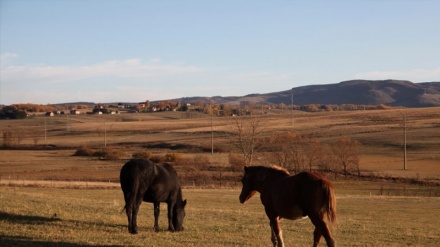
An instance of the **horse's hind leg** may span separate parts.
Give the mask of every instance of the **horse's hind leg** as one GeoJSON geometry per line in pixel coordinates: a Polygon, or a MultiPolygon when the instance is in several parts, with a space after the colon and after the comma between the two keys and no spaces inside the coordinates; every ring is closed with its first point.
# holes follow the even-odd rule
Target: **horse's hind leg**
{"type": "Polygon", "coordinates": [[[160,213],[160,202],[154,202],[154,219],[155,217],[154,225],[154,229],[157,233],[159,230],[159,226],[158,221],[160,213]]]}
{"type": "Polygon", "coordinates": [[[142,200],[137,200],[139,201],[136,201],[132,209],[131,210],[131,222],[129,231],[133,234],[137,234],[138,233],[137,228],[137,216],[142,200]]]}
{"type": "Polygon", "coordinates": [[[277,217],[273,218],[270,218],[271,234],[271,239],[274,247],[284,247],[284,241],[283,243],[282,232],[279,223],[279,218],[277,217]]]}
{"type": "Polygon", "coordinates": [[[325,239],[328,247],[334,247],[335,245],[334,241],[330,234],[330,232],[327,225],[324,220],[323,216],[319,216],[309,215],[309,217],[314,225],[315,226],[314,235],[314,242],[313,246],[315,247],[319,244],[321,236],[324,236],[325,239]]]}
{"type": "Polygon", "coordinates": [[[126,213],[128,221],[128,229],[129,233],[132,233],[132,209],[131,207],[127,207],[126,205],[126,213]]]}
{"type": "Polygon", "coordinates": [[[127,207],[126,210],[126,212],[128,220],[128,229],[129,233],[133,234],[137,234],[137,225],[136,221],[137,215],[137,209],[139,208],[138,206],[136,210],[136,207],[130,208],[132,207],[127,207]]]}
{"type": "Polygon", "coordinates": [[[322,235],[320,231],[316,226],[313,235],[314,233],[314,240],[313,247],[317,247],[318,246],[322,235]]]}

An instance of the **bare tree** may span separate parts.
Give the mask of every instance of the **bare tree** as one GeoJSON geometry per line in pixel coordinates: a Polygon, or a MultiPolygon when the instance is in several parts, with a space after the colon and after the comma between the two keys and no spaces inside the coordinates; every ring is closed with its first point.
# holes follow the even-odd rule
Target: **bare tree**
{"type": "Polygon", "coordinates": [[[344,176],[347,176],[349,171],[354,168],[357,170],[358,176],[360,176],[360,169],[359,164],[358,149],[361,143],[356,140],[349,138],[341,138],[332,146],[332,150],[343,172],[344,176]]]}
{"type": "Polygon", "coordinates": [[[298,173],[304,169],[304,165],[306,162],[306,157],[304,153],[303,146],[303,138],[291,132],[281,133],[273,136],[270,143],[275,150],[271,153],[270,157],[270,161],[293,172],[294,174],[298,173]]]}
{"type": "Polygon", "coordinates": [[[320,158],[317,165],[318,165],[318,167],[321,171],[325,171],[329,172],[334,170],[335,158],[336,158],[334,154],[333,153],[331,146],[328,144],[321,144],[320,151],[320,158]]]}
{"type": "Polygon", "coordinates": [[[33,141],[35,146],[38,146],[38,143],[40,139],[40,136],[36,135],[32,137],[33,141]]]}
{"type": "Polygon", "coordinates": [[[321,158],[322,155],[321,150],[321,144],[318,138],[307,138],[303,140],[304,145],[303,146],[303,147],[305,158],[306,163],[310,172],[312,172],[313,167],[317,167],[321,158]]]}
{"type": "Polygon", "coordinates": [[[231,143],[243,156],[246,165],[250,165],[252,163],[255,152],[262,146],[264,142],[263,135],[266,129],[266,123],[260,118],[255,117],[251,115],[252,116],[240,117],[233,117],[233,124],[235,128],[235,133],[231,139],[231,143]]]}
{"type": "Polygon", "coordinates": [[[11,147],[13,145],[14,133],[12,131],[8,130],[2,132],[3,144],[4,147],[11,147]]]}
{"type": "Polygon", "coordinates": [[[287,152],[287,146],[286,144],[291,142],[289,140],[293,138],[293,134],[290,132],[287,133],[277,134],[272,135],[269,141],[272,150],[268,154],[268,160],[271,164],[275,164],[281,167],[288,169],[290,164],[289,163],[289,152],[287,152]]]}

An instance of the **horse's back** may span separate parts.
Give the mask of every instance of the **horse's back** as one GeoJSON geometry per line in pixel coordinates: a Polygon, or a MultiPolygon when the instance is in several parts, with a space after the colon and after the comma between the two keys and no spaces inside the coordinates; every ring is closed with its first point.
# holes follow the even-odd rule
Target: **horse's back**
{"type": "Polygon", "coordinates": [[[323,176],[317,173],[306,172],[302,172],[295,175],[288,178],[288,179],[292,180],[291,182],[294,186],[295,188],[301,196],[303,200],[307,198],[314,197],[316,193],[320,192],[321,191],[324,184],[328,185],[328,186],[333,188],[332,184],[323,176]]]}
{"type": "Polygon", "coordinates": [[[155,165],[152,161],[143,159],[132,159],[125,164],[121,169],[120,174],[120,180],[121,186],[124,191],[128,190],[131,185],[135,183],[139,183],[139,185],[143,184],[148,186],[154,178],[156,171],[155,165]]]}
{"type": "Polygon", "coordinates": [[[270,189],[266,190],[267,195],[262,195],[265,201],[266,200],[283,218],[294,219],[300,218],[309,214],[311,210],[317,209],[322,207],[322,202],[319,202],[315,199],[323,197],[323,191],[322,189],[323,183],[328,183],[330,182],[318,174],[307,172],[303,172],[290,176],[286,176],[273,180],[270,185],[270,189]]]}
{"type": "Polygon", "coordinates": [[[163,177],[166,177],[168,181],[166,182],[171,183],[175,186],[179,186],[178,176],[177,173],[172,165],[168,163],[163,163],[162,165],[161,163],[162,168],[166,171],[165,174],[167,174],[163,177]]]}
{"type": "Polygon", "coordinates": [[[144,196],[144,201],[150,202],[159,201],[161,202],[171,200],[175,197],[181,188],[179,183],[177,174],[173,167],[167,163],[162,164],[158,164],[156,168],[157,170],[156,176],[154,178],[144,196]]]}

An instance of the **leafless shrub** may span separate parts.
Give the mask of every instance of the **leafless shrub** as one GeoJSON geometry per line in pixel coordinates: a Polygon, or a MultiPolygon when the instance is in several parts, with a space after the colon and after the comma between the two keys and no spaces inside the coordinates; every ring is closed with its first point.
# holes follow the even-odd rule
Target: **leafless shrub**
{"type": "Polygon", "coordinates": [[[203,171],[208,170],[209,166],[209,158],[203,155],[196,155],[193,157],[182,157],[176,160],[175,163],[176,166],[183,166],[187,170],[199,171],[203,171]]]}
{"type": "Polygon", "coordinates": [[[74,154],[72,155],[77,156],[94,156],[95,154],[95,150],[92,149],[85,146],[81,146],[83,147],[78,148],[74,154]]]}
{"type": "Polygon", "coordinates": [[[174,162],[182,158],[182,155],[178,153],[167,153],[164,157],[166,162],[174,162]]]}
{"type": "Polygon", "coordinates": [[[187,157],[182,157],[182,158],[175,162],[174,164],[177,166],[179,166],[184,167],[186,172],[191,171],[195,171],[197,170],[195,166],[194,167],[194,162],[193,158],[187,157]]]}
{"type": "Polygon", "coordinates": [[[103,159],[110,160],[117,160],[125,158],[126,156],[125,152],[107,147],[99,151],[95,152],[95,154],[94,155],[99,157],[103,159]]]}
{"type": "Polygon", "coordinates": [[[150,151],[146,150],[141,150],[143,151],[139,151],[132,154],[132,158],[141,159],[149,159],[152,155],[152,153],[150,151]]]}
{"type": "Polygon", "coordinates": [[[164,155],[153,155],[149,158],[152,162],[157,163],[161,163],[166,161],[164,160],[166,160],[164,155]]]}
{"type": "Polygon", "coordinates": [[[209,158],[203,155],[195,155],[193,158],[194,166],[199,170],[208,170],[209,166],[209,158]]]}
{"type": "Polygon", "coordinates": [[[246,164],[242,156],[236,153],[229,153],[229,156],[228,156],[230,167],[232,171],[241,171],[245,168],[244,167],[246,164]]]}
{"type": "Polygon", "coordinates": [[[96,150],[83,146],[76,150],[76,152],[72,155],[77,156],[81,156],[92,157],[90,156],[99,157],[100,159],[111,160],[117,160],[121,159],[126,158],[126,153],[122,151],[110,148],[105,148],[100,150],[96,150]]]}

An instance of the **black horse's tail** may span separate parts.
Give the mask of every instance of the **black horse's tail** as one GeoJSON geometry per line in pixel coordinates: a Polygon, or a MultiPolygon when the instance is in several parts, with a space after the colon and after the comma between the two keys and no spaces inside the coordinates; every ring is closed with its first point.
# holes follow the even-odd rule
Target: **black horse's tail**
{"type": "Polygon", "coordinates": [[[121,187],[123,191],[124,195],[125,204],[122,210],[121,209],[121,213],[128,209],[129,209],[133,210],[138,196],[139,190],[139,185],[140,181],[138,176],[135,176],[134,172],[131,170],[127,170],[125,171],[121,171],[120,182],[121,180],[121,187]]]}

